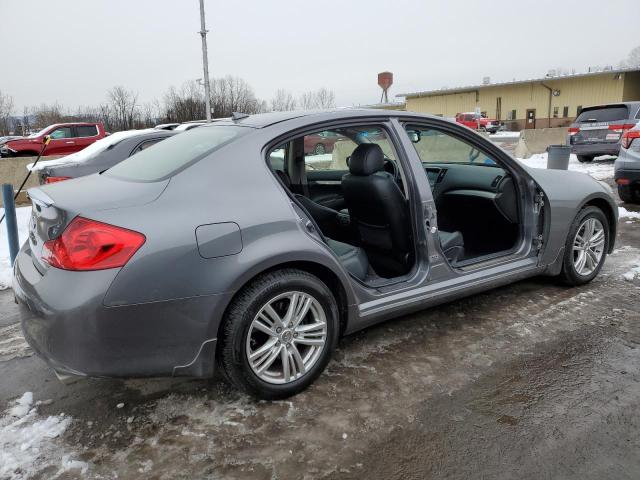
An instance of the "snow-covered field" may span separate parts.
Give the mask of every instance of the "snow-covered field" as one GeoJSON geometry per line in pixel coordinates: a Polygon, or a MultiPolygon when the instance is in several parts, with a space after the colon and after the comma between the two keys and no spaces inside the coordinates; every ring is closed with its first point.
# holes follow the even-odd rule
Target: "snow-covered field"
{"type": "MultiPolygon", "coordinates": [[[[7,288],[11,283],[11,271],[9,257],[9,249],[5,221],[0,224],[0,290],[7,288]]],[[[16,210],[20,246],[26,241],[28,234],[28,224],[32,207],[19,207],[16,210]]],[[[4,209],[0,209],[0,218],[4,213],[4,209]]]]}

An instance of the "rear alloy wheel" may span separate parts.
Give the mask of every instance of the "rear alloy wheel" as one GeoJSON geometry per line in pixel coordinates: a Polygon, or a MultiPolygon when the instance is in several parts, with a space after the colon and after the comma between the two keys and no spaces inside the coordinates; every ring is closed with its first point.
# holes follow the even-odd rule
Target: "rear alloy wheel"
{"type": "Polygon", "coordinates": [[[314,147],[314,154],[317,155],[323,155],[326,153],[326,149],[324,145],[320,143],[314,147]]]}
{"type": "Polygon", "coordinates": [[[326,366],[337,343],[339,322],[337,305],[331,291],[317,277],[300,270],[287,269],[270,273],[258,278],[242,291],[233,302],[224,320],[223,335],[218,350],[218,358],[226,376],[236,387],[261,399],[277,399],[289,397],[303,390],[319,376],[326,366]]]}
{"type": "Polygon", "coordinates": [[[577,158],[579,162],[584,163],[588,163],[593,161],[595,157],[594,156],[586,155],[577,155],[577,158]]]}
{"type": "Polygon", "coordinates": [[[590,282],[599,272],[604,262],[609,244],[609,229],[607,219],[601,210],[596,207],[587,207],[580,212],[570,228],[565,247],[563,266],[561,276],[565,282],[571,285],[580,285],[590,282]]]}
{"type": "Polygon", "coordinates": [[[634,203],[632,204],[640,203],[640,188],[634,185],[618,185],[617,190],[618,190],[618,194],[622,201],[626,203],[634,203]]]}

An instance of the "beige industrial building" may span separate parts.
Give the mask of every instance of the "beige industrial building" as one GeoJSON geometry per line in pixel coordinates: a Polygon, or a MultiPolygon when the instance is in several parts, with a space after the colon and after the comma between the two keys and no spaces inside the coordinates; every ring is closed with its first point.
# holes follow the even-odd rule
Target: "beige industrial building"
{"type": "Polygon", "coordinates": [[[453,117],[458,113],[480,111],[490,117],[504,122],[509,130],[519,130],[526,128],[560,127],[569,125],[579,113],[582,107],[598,104],[640,100],[640,68],[629,69],[607,70],[580,74],[556,75],[552,72],[543,78],[491,84],[487,78],[482,85],[419,92],[396,95],[406,99],[406,110],[427,113],[447,117],[453,117]]]}

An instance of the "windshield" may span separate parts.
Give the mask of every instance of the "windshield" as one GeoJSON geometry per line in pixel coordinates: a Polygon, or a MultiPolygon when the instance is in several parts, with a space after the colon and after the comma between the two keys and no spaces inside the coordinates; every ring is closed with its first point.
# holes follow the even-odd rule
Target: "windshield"
{"type": "Polygon", "coordinates": [[[603,108],[584,109],[577,118],[575,122],[607,122],[625,120],[629,117],[628,107],[621,105],[620,106],[602,107],[603,108]]]}
{"type": "Polygon", "coordinates": [[[105,174],[109,176],[135,181],[152,182],[162,180],[174,175],[183,169],[196,162],[218,149],[250,131],[250,127],[232,126],[207,126],[192,129],[174,136],[157,144],[152,148],[144,150],[109,169],[105,174]]]}
{"type": "Polygon", "coordinates": [[[50,126],[48,126],[35,133],[30,134],[28,137],[28,138],[32,138],[37,137],[43,135],[49,130],[50,126]]]}

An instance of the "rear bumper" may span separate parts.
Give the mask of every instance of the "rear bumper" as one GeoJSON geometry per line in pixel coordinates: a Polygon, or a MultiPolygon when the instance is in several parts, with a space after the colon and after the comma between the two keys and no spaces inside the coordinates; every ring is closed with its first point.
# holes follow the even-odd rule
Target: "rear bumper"
{"type": "Polygon", "coordinates": [[[602,142],[604,143],[581,144],[571,145],[571,153],[578,155],[592,156],[609,155],[618,155],[620,148],[620,144],[617,142],[602,142]]]}
{"type": "Polygon", "coordinates": [[[614,180],[625,179],[629,180],[631,183],[635,183],[640,182],[640,169],[635,170],[631,169],[616,169],[614,173],[614,180]]]}
{"type": "Polygon", "coordinates": [[[219,322],[211,318],[216,303],[224,300],[225,294],[107,308],[102,302],[106,291],[118,273],[118,269],[89,272],[72,272],[51,268],[43,276],[33,266],[28,244],[24,244],[16,260],[13,279],[14,295],[19,306],[21,322],[25,338],[31,347],[60,375],[115,377],[163,376],[180,375],[208,377],[213,375],[216,335],[219,322]]]}

